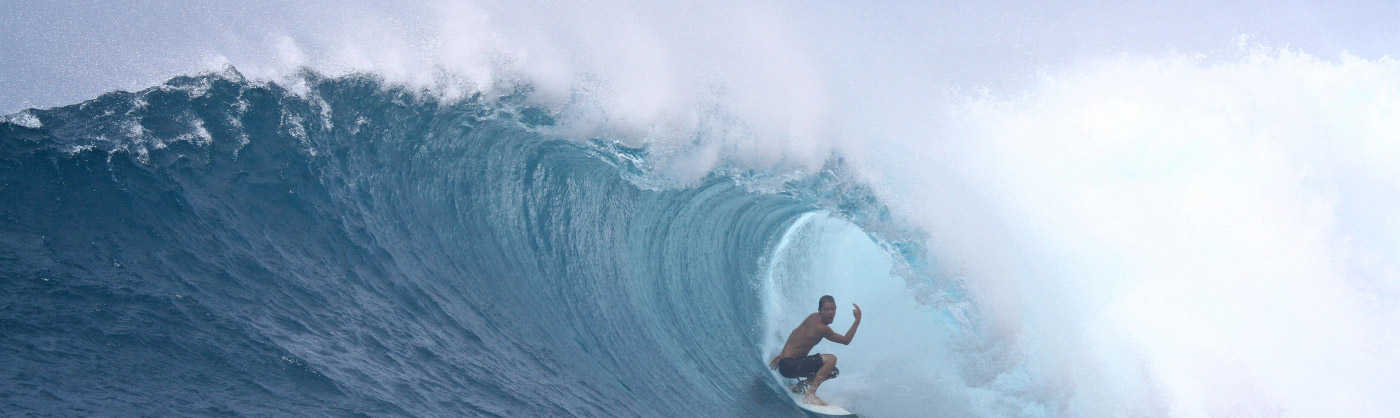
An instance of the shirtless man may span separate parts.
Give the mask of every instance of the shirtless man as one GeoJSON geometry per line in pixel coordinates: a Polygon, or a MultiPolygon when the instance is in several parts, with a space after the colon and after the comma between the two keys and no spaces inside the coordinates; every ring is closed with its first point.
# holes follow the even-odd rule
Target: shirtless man
{"type": "Polygon", "coordinates": [[[836,305],[832,296],[826,295],[819,298],[819,311],[808,316],[790,335],[781,353],[770,361],[770,369],[777,369],[785,378],[806,378],[791,388],[794,392],[801,392],[805,386],[804,403],[822,405],[828,404],[815,395],[816,390],[825,381],[835,377],[840,373],[835,367],[838,358],[831,354],[816,354],[808,355],[809,351],[824,338],[837,343],[848,345],[856,332],[861,320],[861,311],[858,305],[853,304],[854,321],[845,335],[835,333],[829,326],[834,320],[836,305]]]}

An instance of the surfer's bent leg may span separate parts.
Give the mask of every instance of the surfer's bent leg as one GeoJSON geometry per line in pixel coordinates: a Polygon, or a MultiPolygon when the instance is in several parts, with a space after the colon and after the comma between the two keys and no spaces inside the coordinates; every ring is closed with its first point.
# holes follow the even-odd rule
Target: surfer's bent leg
{"type": "Polygon", "coordinates": [[[814,377],[807,391],[806,396],[808,403],[812,403],[822,405],[826,404],[816,397],[815,393],[818,388],[824,381],[828,380],[829,375],[834,368],[837,362],[837,356],[830,354],[821,354],[823,364],[814,377]]]}

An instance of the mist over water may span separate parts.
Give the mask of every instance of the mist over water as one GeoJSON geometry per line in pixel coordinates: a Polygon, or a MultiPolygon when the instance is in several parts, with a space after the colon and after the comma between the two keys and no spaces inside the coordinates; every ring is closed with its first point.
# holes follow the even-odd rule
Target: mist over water
{"type": "MultiPolygon", "coordinates": [[[[1366,3],[1189,2],[1133,5],[936,4],[734,3],[670,6],[608,2],[582,4],[416,3],[336,6],[273,2],[191,8],[147,1],[118,10],[102,5],[12,5],[6,21],[1,112],[75,103],[114,88],[141,89],[175,75],[232,67],[253,81],[281,83],[295,94],[313,97],[302,71],[333,77],[361,73],[443,103],[516,94],[552,120],[532,132],[577,141],[596,139],[642,150],[632,181],[644,189],[689,190],[720,173],[742,175],[752,191],[796,195],[784,182],[828,174],[836,161],[843,184],[859,184],[875,202],[871,208],[814,212],[791,222],[754,279],[764,313],[754,319],[764,351],[751,362],[761,368],[775,342],[823,293],[836,296],[840,309],[835,329],[844,332],[850,302],[861,304],[868,318],[852,346],[830,348],[841,357],[842,377],[823,389],[868,416],[1394,416],[1400,408],[1400,264],[1400,61],[1400,5],[1366,3]]],[[[44,125],[31,112],[7,115],[6,122],[37,129],[44,125]]]]}
{"type": "Polygon", "coordinates": [[[1346,58],[1335,64],[1296,52],[1259,52],[1238,63],[1210,64],[1186,57],[1106,60],[1043,78],[1032,95],[1016,100],[974,100],[952,112],[958,120],[949,136],[976,139],[924,154],[958,174],[984,203],[1003,233],[994,247],[983,242],[986,231],[942,224],[954,248],[975,248],[969,263],[970,276],[988,279],[967,281],[995,322],[1012,330],[1027,353],[1026,364],[1044,379],[1073,382],[1072,411],[1110,411],[1137,397],[1161,413],[1177,415],[1312,415],[1338,412],[1382,416],[1396,405],[1381,394],[1400,383],[1389,367],[1397,358],[1382,348],[1397,338],[1396,240],[1380,237],[1394,231],[1400,138],[1396,61],[1346,58]]]}

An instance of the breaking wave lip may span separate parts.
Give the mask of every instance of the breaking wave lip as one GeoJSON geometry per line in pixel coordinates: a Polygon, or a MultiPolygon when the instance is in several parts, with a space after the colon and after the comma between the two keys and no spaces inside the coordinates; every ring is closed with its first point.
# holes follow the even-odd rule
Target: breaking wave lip
{"type": "Polygon", "coordinates": [[[31,129],[41,129],[43,126],[42,122],[28,110],[24,110],[13,114],[7,115],[0,119],[0,122],[8,123],[31,129]]]}

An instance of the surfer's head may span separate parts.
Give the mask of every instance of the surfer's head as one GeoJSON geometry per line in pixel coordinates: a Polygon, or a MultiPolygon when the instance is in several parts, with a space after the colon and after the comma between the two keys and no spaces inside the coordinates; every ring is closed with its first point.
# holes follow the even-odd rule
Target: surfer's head
{"type": "Polygon", "coordinates": [[[818,312],[820,320],[825,324],[829,324],[833,323],[836,312],[836,305],[833,297],[829,295],[824,295],[819,300],[819,308],[818,312]]]}

